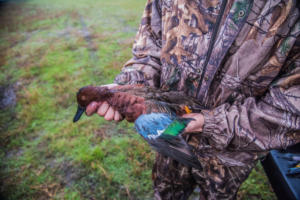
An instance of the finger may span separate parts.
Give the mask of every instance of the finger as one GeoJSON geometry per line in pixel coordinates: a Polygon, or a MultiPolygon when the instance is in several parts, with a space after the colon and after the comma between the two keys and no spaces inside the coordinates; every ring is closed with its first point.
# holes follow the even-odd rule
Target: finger
{"type": "Polygon", "coordinates": [[[188,113],[190,114],[185,114],[181,116],[184,118],[191,118],[198,117],[196,116],[200,113],[188,113]]]}
{"type": "Polygon", "coordinates": [[[92,102],[87,106],[86,111],[86,115],[89,116],[93,114],[97,111],[98,107],[100,104],[99,102],[92,102]]]}
{"type": "Polygon", "coordinates": [[[112,84],[102,85],[102,87],[107,87],[108,89],[112,88],[116,86],[118,86],[118,84],[113,84],[115,83],[112,84]]]}
{"type": "Polygon", "coordinates": [[[104,117],[106,120],[110,121],[114,119],[115,112],[113,108],[111,107],[110,106],[104,117]]]}
{"type": "Polygon", "coordinates": [[[107,102],[103,102],[99,107],[97,113],[99,114],[97,115],[104,116],[105,115],[109,107],[109,104],[107,102]]]}
{"type": "Polygon", "coordinates": [[[117,111],[115,111],[114,120],[117,121],[121,121],[122,119],[122,118],[121,114],[117,111]]]}

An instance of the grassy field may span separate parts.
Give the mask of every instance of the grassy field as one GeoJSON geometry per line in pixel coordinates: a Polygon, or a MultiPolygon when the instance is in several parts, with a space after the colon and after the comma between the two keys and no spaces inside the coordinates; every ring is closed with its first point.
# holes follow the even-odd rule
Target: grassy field
{"type": "MultiPolygon", "coordinates": [[[[15,1],[1,4],[0,21],[0,129],[0,199],[127,199],[152,199],[151,167],[154,159],[154,154],[147,145],[134,131],[132,125],[125,122],[119,123],[109,123],[98,117],[83,117],[76,125],[71,122],[76,110],[75,93],[82,86],[91,84],[98,85],[111,83],[120,70],[122,66],[131,56],[131,48],[145,2],[144,0],[73,0],[29,0],[27,1],[15,1]]],[[[238,199],[274,199],[275,197],[269,186],[268,181],[259,164],[239,191],[238,199]]]]}

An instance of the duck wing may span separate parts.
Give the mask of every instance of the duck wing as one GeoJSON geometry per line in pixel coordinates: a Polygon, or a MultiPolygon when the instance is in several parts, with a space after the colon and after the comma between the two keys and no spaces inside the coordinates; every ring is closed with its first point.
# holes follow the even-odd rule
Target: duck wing
{"type": "Polygon", "coordinates": [[[188,166],[202,170],[202,169],[201,165],[196,156],[193,152],[191,148],[181,136],[177,137],[175,137],[167,140],[162,138],[152,139],[145,139],[154,150],[179,162],[187,166],[188,166]]]}

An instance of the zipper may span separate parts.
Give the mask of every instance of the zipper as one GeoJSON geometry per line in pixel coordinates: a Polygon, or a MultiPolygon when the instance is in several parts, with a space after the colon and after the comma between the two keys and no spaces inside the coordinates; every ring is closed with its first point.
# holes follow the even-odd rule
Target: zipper
{"type": "Polygon", "coordinates": [[[201,88],[204,76],[206,72],[207,67],[214,45],[219,28],[222,18],[223,15],[226,7],[227,1],[228,0],[223,0],[221,6],[219,15],[218,15],[216,23],[215,23],[211,39],[207,53],[207,55],[205,61],[203,65],[203,68],[201,76],[198,87],[197,92],[197,97],[199,97],[199,93],[201,88]]]}

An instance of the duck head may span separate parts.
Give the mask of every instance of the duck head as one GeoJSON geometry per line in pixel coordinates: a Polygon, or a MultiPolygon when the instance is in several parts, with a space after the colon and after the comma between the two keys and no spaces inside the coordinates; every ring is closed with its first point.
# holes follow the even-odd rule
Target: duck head
{"type": "Polygon", "coordinates": [[[73,119],[73,122],[77,122],[85,111],[87,106],[92,102],[95,101],[97,102],[104,101],[112,96],[112,92],[106,87],[98,87],[90,86],[86,86],[84,87],[79,89],[79,90],[77,93],[77,99],[78,107],[75,115],[73,119]]]}

